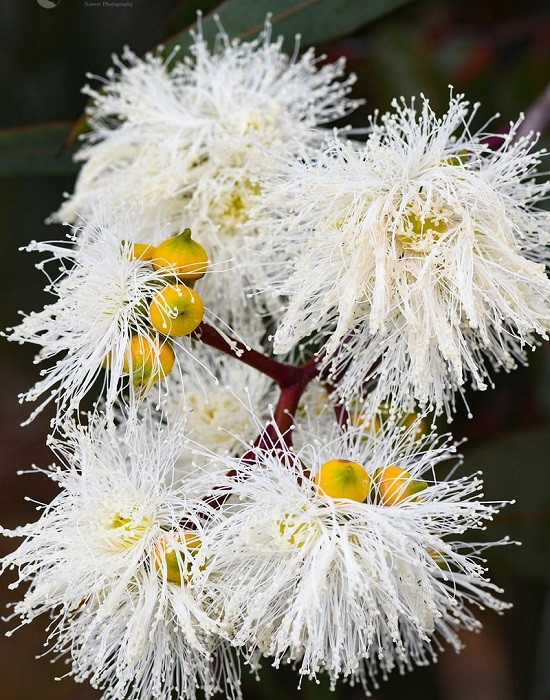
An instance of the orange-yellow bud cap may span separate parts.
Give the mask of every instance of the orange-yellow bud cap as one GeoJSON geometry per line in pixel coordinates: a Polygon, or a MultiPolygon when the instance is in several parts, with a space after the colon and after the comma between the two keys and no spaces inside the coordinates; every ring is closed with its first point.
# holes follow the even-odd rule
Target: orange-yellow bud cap
{"type": "Polygon", "coordinates": [[[205,275],[208,264],[208,255],[203,246],[191,239],[191,231],[188,227],[183,232],[160,243],[154,250],[152,254],[152,263],[155,269],[162,269],[167,268],[172,269],[175,275],[184,281],[197,280],[205,275]]]}
{"type": "Polygon", "coordinates": [[[422,480],[412,479],[410,473],[395,465],[391,465],[377,469],[374,474],[374,480],[377,486],[380,502],[384,505],[389,506],[393,506],[422,491],[427,487],[427,483],[422,480]]]}
{"type": "Polygon", "coordinates": [[[412,437],[413,440],[418,440],[422,437],[427,434],[427,427],[425,418],[420,418],[417,413],[409,413],[411,414],[406,414],[402,422],[405,428],[410,429],[416,424],[416,428],[412,437]]]}
{"type": "Polygon", "coordinates": [[[175,361],[175,356],[171,342],[165,339],[152,338],[147,336],[133,335],[126,350],[123,363],[123,371],[131,374],[134,386],[141,386],[156,383],[168,375],[172,369],[175,361]]]}
{"type": "Polygon", "coordinates": [[[332,498],[344,498],[360,502],[364,502],[367,497],[370,489],[370,479],[366,471],[362,465],[352,461],[341,459],[334,459],[323,463],[315,476],[315,482],[320,492],[332,498]]]}
{"type": "Polygon", "coordinates": [[[154,328],[165,335],[176,337],[186,335],[196,329],[202,320],[204,313],[204,307],[200,296],[192,289],[182,284],[173,284],[165,287],[154,296],[149,308],[149,317],[154,328]]]}
{"type": "Polygon", "coordinates": [[[130,253],[130,259],[138,259],[146,261],[151,260],[153,256],[155,248],[149,244],[139,243],[133,243],[130,253]]]}

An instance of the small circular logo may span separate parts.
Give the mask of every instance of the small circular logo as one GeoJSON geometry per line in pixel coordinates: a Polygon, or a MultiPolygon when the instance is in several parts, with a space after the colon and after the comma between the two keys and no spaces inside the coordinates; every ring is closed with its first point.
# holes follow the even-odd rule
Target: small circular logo
{"type": "Polygon", "coordinates": [[[60,0],[37,0],[38,4],[42,7],[46,9],[50,9],[54,8],[59,5],[60,0]]]}

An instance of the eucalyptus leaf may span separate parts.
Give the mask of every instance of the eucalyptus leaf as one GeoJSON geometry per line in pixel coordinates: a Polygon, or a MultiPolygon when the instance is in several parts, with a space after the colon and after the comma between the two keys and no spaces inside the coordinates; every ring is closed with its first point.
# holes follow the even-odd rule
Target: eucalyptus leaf
{"type": "MultiPolygon", "coordinates": [[[[202,19],[202,29],[205,39],[210,42],[214,39],[218,31],[217,16],[229,36],[242,39],[254,38],[263,28],[267,14],[271,12],[271,23],[275,35],[282,34],[285,38],[285,50],[293,51],[296,33],[301,36],[301,45],[308,45],[322,42],[349,34],[403,5],[408,4],[409,0],[227,0],[202,19]]],[[[165,50],[168,54],[175,46],[179,46],[186,51],[193,41],[191,34],[192,27],[188,27],[165,41],[165,50]]]]}
{"type": "MultiPolygon", "coordinates": [[[[263,29],[266,17],[270,12],[274,33],[285,35],[285,48],[291,52],[294,48],[296,35],[300,33],[302,45],[326,41],[351,33],[360,27],[411,1],[408,0],[226,0],[202,19],[203,34],[208,41],[213,41],[219,29],[216,15],[229,36],[247,39],[254,37],[263,29]]],[[[76,148],[74,136],[86,122],[82,118],[75,123],[57,123],[0,130],[0,176],[33,175],[68,175],[77,173],[78,167],[72,160],[71,156],[76,148]]],[[[165,41],[164,50],[167,55],[178,45],[185,52],[192,43],[193,24],[165,41]]]]}
{"type": "Polygon", "coordinates": [[[21,127],[9,128],[0,130],[0,176],[39,175],[70,175],[77,172],[78,167],[72,160],[72,155],[75,150],[74,146],[64,147],[73,127],[73,122],[58,122],[27,127],[21,127]]]}
{"type": "Polygon", "coordinates": [[[487,552],[491,565],[523,577],[547,580],[550,569],[550,494],[549,461],[550,426],[536,430],[516,433],[500,440],[466,453],[464,470],[469,473],[480,470],[483,476],[485,500],[507,500],[515,502],[506,506],[488,527],[487,540],[493,540],[506,535],[522,543],[520,547],[513,545],[496,548],[487,552]]]}

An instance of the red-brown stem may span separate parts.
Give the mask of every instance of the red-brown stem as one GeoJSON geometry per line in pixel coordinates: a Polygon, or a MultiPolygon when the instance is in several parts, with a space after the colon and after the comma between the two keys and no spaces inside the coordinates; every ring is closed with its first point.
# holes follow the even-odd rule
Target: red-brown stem
{"type": "Polygon", "coordinates": [[[242,342],[232,338],[225,337],[216,329],[203,321],[193,333],[192,337],[250,366],[274,380],[280,388],[281,392],[274,413],[274,422],[289,443],[289,431],[293,421],[293,417],[305,388],[315,377],[319,376],[319,358],[313,358],[299,366],[282,363],[272,359],[260,352],[248,347],[242,342]]]}
{"type": "Polygon", "coordinates": [[[291,435],[290,430],[293,423],[294,415],[304,391],[310,382],[319,375],[319,363],[318,358],[312,358],[311,360],[294,368],[297,370],[296,379],[294,383],[281,387],[281,392],[274,413],[274,421],[284,438],[287,445],[291,445],[291,435]]]}
{"type": "Polygon", "coordinates": [[[538,132],[543,133],[547,128],[550,123],[550,83],[532,105],[528,109],[525,114],[525,118],[518,128],[515,138],[515,140],[532,132],[538,132]]]}
{"type": "MultiPolygon", "coordinates": [[[[242,463],[253,464],[256,460],[258,448],[288,452],[292,445],[291,432],[297,407],[305,389],[312,380],[319,375],[319,358],[314,358],[298,366],[279,363],[233,339],[228,341],[212,327],[206,324],[202,324],[194,334],[195,338],[232,356],[272,378],[280,386],[280,395],[273,414],[273,419],[256,439],[251,448],[241,458],[242,463]]],[[[232,493],[226,488],[215,489],[208,499],[209,505],[213,508],[220,508],[232,493]]],[[[230,478],[237,476],[237,470],[231,470],[226,474],[230,478]]]]}
{"type": "Polygon", "coordinates": [[[233,339],[229,340],[211,325],[202,322],[192,334],[192,337],[252,367],[272,379],[282,388],[299,382],[301,375],[299,367],[274,360],[259,352],[249,347],[239,340],[233,339]]]}
{"type": "MultiPolygon", "coordinates": [[[[548,84],[543,91],[525,113],[525,118],[518,127],[513,139],[514,143],[522,137],[532,133],[544,133],[547,129],[550,123],[550,84],[548,84]]],[[[484,142],[490,149],[495,150],[499,148],[509,131],[509,125],[505,125],[499,130],[502,134],[502,138],[497,134],[487,138],[484,142]]]]}
{"type": "MultiPolygon", "coordinates": [[[[250,465],[256,463],[257,449],[266,449],[271,450],[280,448],[282,450],[288,451],[288,445],[286,441],[286,434],[281,431],[279,427],[275,427],[274,423],[269,423],[256,439],[251,448],[239,459],[242,463],[250,465]]],[[[225,487],[215,487],[212,493],[207,499],[208,505],[215,509],[221,508],[231,494],[231,490],[225,487]]],[[[235,468],[226,473],[227,478],[235,478],[239,473],[235,468]]],[[[282,396],[285,390],[281,390],[282,396]]]]}

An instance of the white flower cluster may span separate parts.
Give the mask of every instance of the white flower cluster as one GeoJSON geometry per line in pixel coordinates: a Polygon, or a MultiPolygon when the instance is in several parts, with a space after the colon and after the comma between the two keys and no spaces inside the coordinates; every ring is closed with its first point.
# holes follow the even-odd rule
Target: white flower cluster
{"type": "Polygon", "coordinates": [[[148,410],[141,419],[117,429],[96,415],[87,429],[70,424],[52,447],[64,464],[45,472],[61,486],[55,501],[42,507],[38,522],[2,534],[26,537],[18,549],[4,559],[3,568],[19,570],[15,587],[27,580],[31,584],[12,614],[26,623],[46,611],[55,617],[47,643],[53,652],[70,654],[72,676],[103,690],[105,698],[170,698],[174,689],[179,697],[194,698],[199,688],[208,696],[222,690],[229,697],[240,697],[237,653],[255,669],[259,656],[267,656],[276,667],[283,661],[298,662],[300,673],[312,678],[326,671],[334,684],[339,677],[360,681],[367,690],[394,667],[403,669],[435,659],[443,640],[460,649],[459,629],[477,629],[470,605],[502,610],[508,607],[495,597],[499,589],[488,582],[478,556],[486,545],[460,543],[455,536],[489,521],[500,505],[479,502],[480,478],[436,479],[435,469],[440,462],[456,457],[453,444],[432,436],[415,441],[416,424],[407,431],[395,427],[367,437],[360,427],[327,435],[322,416],[305,423],[302,450],[282,454],[277,442],[253,448],[245,459],[213,453],[187,439],[182,423],[160,424],[148,410]],[[400,465],[407,475],[400,488],[414,480],[427,479],[420,496],[381,495],[380,486],[369,489],[365,502],[328,496],[314,477],[322,463],[335,456],[360,462],[373,485],[380,465],[400,465]],[[183,456],[191,463],[197,450],[212,463],[183,474],[177,463],[183,456]]]}
{"type": "Polygon", "coordinates": [[[200,546],[204,524],[215,519],[216,513],[175,476],[175,464],[183,449],[182,431],[161,426],[150,417],[131,425],[128,431],[118,436],[101,420],[85,429],[70,424],[60,439],[51,443],[65,464],[49,472],[62,489],[52,503],[42,506],[43,514],[37,522],[4,535],[26,537],[22,545],[4,560],[3,567],[18,567],[18,582],[30,580],[31,585],[13,612],[25,623],[46,611],[56,616],[48,641],[53,652],[70,654],[75,681],[89,680],[93,686],[104,690],[104,698],[171,698],[173,688],[183,697],[194,698],[199,687],[209,696],[221,689],[238,698],[238,670],[203,603],[188,583],[197,564],[194,554],[200,546]]]}
{"type": "Polygon", "coordinates": [[[341,677],[361,682],[367,692],[379,672],[384,676],[395,667],[403,670],[435,659],[443,641],[460,648],[459,630],[479,627],[468,605],[504,610],[507,606],[493,596],[501,591],[484,579],[485,570],[477,558],[481,546],[458,544],[454,537],[468,529],[477,529],[498,510],[498,504],[479,503],[481,483],[478,477],[438,481],[435,469],[439,463],[455,456],[455,446],[432,436],[415,441],[416,423],[407,432],[395,427],[366,439],[362,429],[349,428],[345,433],[337,429],[327,436],[325,423],[317,419],[295,430],[306,430],[303,449],[282,458],[276,446],[255,449],[253,466],[227,461],[237,475],[219,482],[234,498],[225,509],[225,519],[214,524],[204,539],[209,563],[204,572],[215,609],[222,609],[234,646],[244,646],[250,659],[256,650],[272,659],[275,666],[288,661],[297,662],[299,673],[311,679],[326,671],[333,685],[341,677]],[[319,467],[337,456],[362,465],[372,486],[363,502],[329,496],[329,482],[319,489],[319,467]],[[414,480],[426,480],[421,496],[403,496],[393,499],[382,492],[377,471],[384,465],[397,465],[408,473],[402,487],[414,480]]]}
{"type": "Polygon", "coordinates": [[[452,414],[455,391],[462,392],[468,377],[476,389],[485,389],[491,382],[489,367],[511,370],[550,329],[550,283],[544,265],[549,260],[550,214],[537,206],[549,190],[548,182],[538,183],[532,178],[543,152],[531,153],[532,135],[515,140],[516,124],[506,135],[472,134],[469,126],[476,112],[459,96],[452,98],[447,114],[438,119],[424,97],[420,108],[395,100],[393,112],[372,123],[366,144],[342,140],[337,134],[327,139],[324,150],[309,160],[290,162],[277,185],[263,191],[255,215],[264,225],[266,263],[279,254],[287,259],[287,265],[266,265],[267,288],[289,299],[275,336],[275,352],[286,353],[300,341],[316,333],[324,349],[325,363],[332,375],[346,374],[338,389],[349,398],[360,384],[376,379],[377,385],[369,398],[371,409],[388,400],[407,411],[418,405],[452,414]],[[489,135],[501,144],[492,151],[486,144],[489,135]]]}
{"type": "MultiPolygon", "coordinates": [[[[250,205],[262,188],[261,179],[275,169],[279,159],[312,156],[322,142],[318,127],[348,114],[358,103],[346,98],[355,76],[342,80],[344,60],[319,66],[312,49],[292,60],[281,51],[282,38],[272,42],[268,23],[258,39],[247,43],[232,43],[222,30],[214,51],[210,53],[199,29],[189,58],[181,62],[165,61],[158,55],[147,55],[143,61],[126,48],[121,61],[116,59],[117,74],[112,70],[99,91],[86,86],[84,92],[93,99],[87,114],[92,129],[76,159],[83,162],[75,192],[52,218],[57,221],[71,221],[90,212],[90,203],[109,194],[115,201],[131,202],[140,212],[136,238],[152,244],[189,226],[225,274],[216,276],[205,292],[205,303],[216,307],[224,320],[247,327],[238,310],[246,306],[245,295],[254,278],[243,225],[249,220],[250,205]]],[[[256,237],[260,231],[250,227],[247,236],[256,237]]]]}
{"type": "MultiPolygon", "coordinates": [[[[59,276],[51,280],[46,289],[57,298],[41,311],[28,314],[19,326],[11,330],[10,340],[35,344],[41,348],[35,361],[54,360],[53,366],[41,371],[44,378],[20,398],[30,402],[47,395],[31,418],[53,399],[56,404],[56,415],[61,421],[67,413],[76,410],[104,369],[109,369],[103,375],[107,404],[112,405],[120,393],[123,374],[127,372],[127,348],[132,336],[143,338],[143,344],[152,336],[147,312],[148,302],[155,291],[167,286],[172,275],[164,269],[155,270],[149,263],[133,256],[133,218],[123,215],[109,220],[108,226],[103,215],[79,227],[67,242],[53,243],[32,242],[26,250],[47,253],[49,257],[37,265],[43,270],[47,264],[58,265],[59,276]]],[[[168,340],[157,335],[154,340],[156,347],[150,354],[153,365],[150,374],[156,374],[160,366],[163,348],[169,350],[168,340]]]]}
{"type": "Polygon", "coordinates": [[[439,119],[427,102],[394,102],[395,113],[372,119],[365,141],[353,141],[325,128],[359,105],[347,97],[354,77],[344,78],[344,62],[326,63],[309,51],[289,58],[267,24],[258,40],[231,42],[223,30],[209,49],[199,29],[188,58],[137,57],[127,49],[98,91],[87,86],[89,131],[76,158],[84,163],[74,192],[52,218],[72,226],[66,242],[30,244],[57,268],[47,285],[55,300],[10,331],[9,339],[39,346],[37,360],[51,363],[24,399],[53,404],[55,433],[48,439],[59,465],[42,471],[59,484],[59,494],[34,523],[2,534],[25,539],[1,564],[29,586],[11,615],[26,623],[45,612],[52,617],[47,645],[55,655],[66,655],[75,681],[88,680],[111,700],[189,699],[221,693],[239,699],[241,667],[291,663],[301,677],[361,683],[367,694],[396,667],[401,672],[435,659],[446,643],[459,650],[462,630],[478,629],[475,607],[504,611],[499,589],[487,579],[482,553],[492,542],[462,542],[466,530],[483,530],[503,504],[483,502],[479,475],[454,477],[459,461],[451,436],[438,437],[424,413],[429,410],[451,414],[468,381],[480,390],[491,384],[490,369],[512,369],[550,330],[550,283],[545,270],[550,218],[539,206],[549,187],[535,178],[542,151],[532,153],[533,137],[516,138],[517,123],[490,149],[486,129],[472,133],[474,113],[461,96],[452,97],[448,113],[439,119]],[[90,414],[78,414],[84,398],[94,392],[101,395],[90,414]]]}

